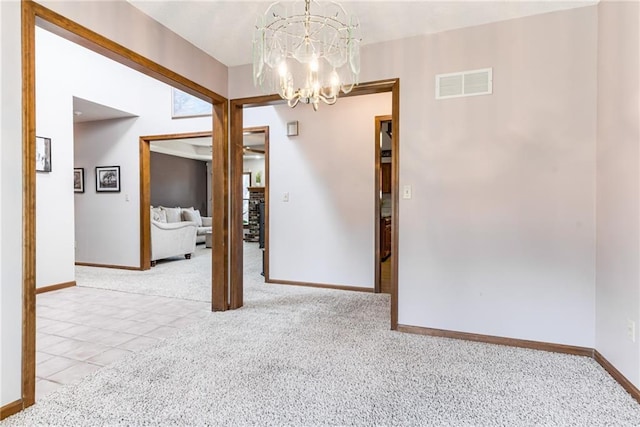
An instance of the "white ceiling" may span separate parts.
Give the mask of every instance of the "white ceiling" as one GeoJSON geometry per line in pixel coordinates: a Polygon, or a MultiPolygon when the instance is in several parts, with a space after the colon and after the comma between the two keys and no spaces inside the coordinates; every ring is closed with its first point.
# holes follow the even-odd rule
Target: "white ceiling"
{"type": "MultiPolygon", "coordinates": [[[[197,138],[179,138],[168,140],[151,141],[150,146],[150,151],[155,152],[203,161],[211,161],[211,149],[212,141],[211,137],[199,137],[197,138]]],[[[264,133],[249,133],[244,135],[243,140],[243,146],[258,150],[265,150],[265,138],[264,133]]],[[[265,155],[248,151],[245,155],[246,158],[261,158],[265,155]]]]}
{"type": "MultiPolygon", "coordinates": [[[[348,12],[358,17],[361,25],[361,36],[363,45],[415,36],[538,14],[596,4],[599,0],[549,0],[527,1],[518,0],[484,1],[467,0],[445,1],[418,0],[410,1],[372,1],[346,0],[340,2],[348,12]]],[[[227,66],[235,66],[251,63],[252,40],[256,19],[273,2],[268,0],[182,0],[164,1],[128,0],[132,5],[195,45],[227,66]]]]}
{"type": "Polygon", "coordinates": [[[77,97],[73,97],[73,122],[77,123],[121,118],[138,117],[134,114],[119,110],[108,106],[83,99],[77,97]]]}

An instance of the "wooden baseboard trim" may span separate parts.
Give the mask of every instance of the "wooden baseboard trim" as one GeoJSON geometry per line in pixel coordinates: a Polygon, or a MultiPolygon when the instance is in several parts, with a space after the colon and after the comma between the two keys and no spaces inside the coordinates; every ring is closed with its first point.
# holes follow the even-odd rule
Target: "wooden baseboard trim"
{"type": "Polygon", "coordinates": [[[0,408],[0,421],[10,416],[15,414],[23,409],[23,401],[24,400],[20,399],[13,402],[9,403],[5,405],[0,408]]]}
{"type": "Polygon", "coordinates": [[[596,349],[593,352],[593,357],[611,376],[615,380],[640,404],[640,390],[633,384],[617,369],[600,353],[596,349]]]}
{"type": "Polygon", "coordinates": [[[593,357],[593,349],[590,348],[543,342],[518,339],[453,331],[414,326],[402,325],[399,324],[397,330],[401,332],[466,340],[514,347],[527,348],[546,351],[576,355],[582,356],[593,357]]]}
{"type": "Polygon", "coordinates": [[[48,292],[62,289],[76,286],[76,281],[71,281],[69,282],[65,282],[53,285],[37,288],[36,289],[36,294],[39,294],[48,292]]]}
{"type": "Polygon", "coordinates": [[[601,354],[597,350],[590,348],[534,341],[509,338],[453,331],[413,326],[399,324],[397,329],[399,332],[466,340],[494,344],[540,350],[561,353],[591,357],[607,371],[615,381],[616,381],[640,404],[640,390],[633,384],[601,354]]]}
{"type": "Polygon", "coordinates": [[[119,269],[128,270],[139,271],[143,270],[143,269],[139,267],[125,266],[113,265],[101,264],[89,263],[79,262],[75,262],[75,266],[80,266],[97,267],[102,268],[119,269]]]}
{"type": "Polygon", "coordinates": [[[270,279],[265,279],[265,283],[280,285],[287,285],[309,287],[328,289],[341,290],[361,292],[372,293],[374,292],[374,288],[367,288],[351,286],[336,285],[304,282],[289,281],[283,280],[272,279],[268,278],[270,279]]]}

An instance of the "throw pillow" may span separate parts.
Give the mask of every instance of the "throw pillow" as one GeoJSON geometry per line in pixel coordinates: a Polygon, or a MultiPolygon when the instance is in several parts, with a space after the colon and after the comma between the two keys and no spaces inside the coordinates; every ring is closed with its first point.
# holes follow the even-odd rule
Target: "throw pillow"
{"type": "Polygon", "coordinates": [[[151,219],[157,222],[167,223],[167,220],[165,211],[161,208],[151,208],[151,219]]]}
{"type": "Polygon", "coordinates": [[[202,226],[202,219],[199,210],[189,210],[185,209],[182,213],[183,213],[183,217],[185,221],[195,222],[199,228],[202,226]]]}
{"type": "Polygon", "coordinates": [[[179,207],[175,208],[163,208],[163,209],[166,213],[166,218],[168,223],[175,223],[180,222],[182,221],[181,217],[181,209],[182,208],[179,207]]]}

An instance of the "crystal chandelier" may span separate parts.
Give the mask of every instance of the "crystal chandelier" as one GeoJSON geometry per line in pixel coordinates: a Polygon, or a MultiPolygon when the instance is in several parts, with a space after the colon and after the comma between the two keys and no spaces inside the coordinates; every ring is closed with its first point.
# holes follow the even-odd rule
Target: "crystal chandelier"
{"type": "Polygon", "coordinates": [[[335,2],[320,3],[316,1],[304,0],[304,10],[301,2],[273,3],[264,14],[258,18],[253,43],[253,70],[254,84],[272,93],[277,92],[283,99],[287,100],[290,107],[295,107],[300,101],[312,105],[316,112],[320,101],[330,105],[334,104],[337,100],[339,92],[349,93],[358,82],[360,67],[359,39],[357,35],[359,24],[356,17],[348,15],[342,6],[335,2]]]}

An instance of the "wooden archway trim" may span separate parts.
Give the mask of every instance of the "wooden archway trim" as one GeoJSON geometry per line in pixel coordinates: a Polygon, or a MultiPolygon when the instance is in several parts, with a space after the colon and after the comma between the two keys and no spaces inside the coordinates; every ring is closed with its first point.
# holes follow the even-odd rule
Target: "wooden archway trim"
{"type": "Polygon", "coordinates": [[[229,254],[228,235],[229,223],[228,198],[228,99],[136,53],[77,23],[30,0],[23,0],[21,13],[22,73],[23,88],[22,92],[23,112],[22,120],[23,208],[23,269],[22,372],[22,400],[12,405],[16,409],[23,409],[35,403],[36,297],[35,291],[36,251],[35,221],[36,217],[36,178],[34,169],[36,116],[35,93],[35,29],[36,25],[140,72],[213,104],[212,120],[213,138],[212,154],[214,175],[212,180],[213,212],[212,270],[212,310],[219,311],[228,309],[229,272],[228,265],[229,254]]]}
{"type": "MultiPolygon", "coordinates": [[[[278,94],[235,99],[230,101],[230,151],[231,165],[230,169],[231,189],[231,233],[230,244],[231,248],[230,285],[230,309],[242,307],[243,281],[242,220],[241,190],[242,186],[242,157],[243,109],[247,107],[253,107],[269,105],[279,105],[284,102],[278,94]]],[[[388,92],[392,92],[392,149],[394,153],[392,161],[392,250],[393,255],[391,262],[391,302],[390,313],[392,330],[396,330],[398,326],[398,272],[399,176],[399,148],[400,98],[400,82],[398,78],[374,81],[359,84],[348,94],[340,97],[348,97],[388,92]]]]}

